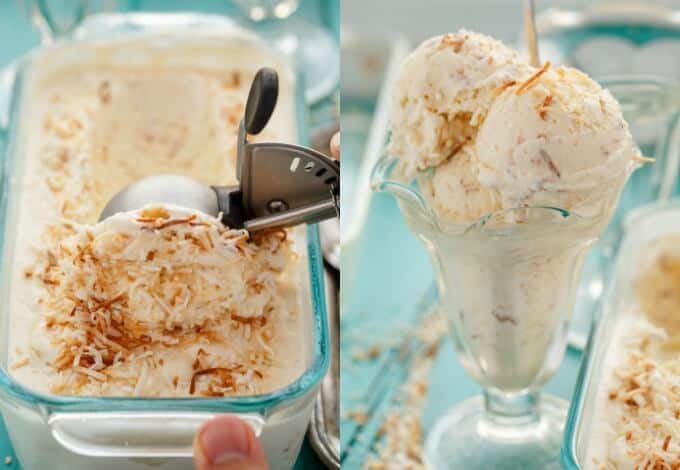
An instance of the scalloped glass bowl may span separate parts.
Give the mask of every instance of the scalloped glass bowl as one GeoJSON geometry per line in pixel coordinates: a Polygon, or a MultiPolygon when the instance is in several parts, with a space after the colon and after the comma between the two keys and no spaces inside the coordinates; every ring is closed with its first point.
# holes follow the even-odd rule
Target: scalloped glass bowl
{"type": "Polygon", "coordinates": [[[567,342],[568,323],[574,307],[575,295],[585,254],[607,224],[609,212],[594,218],[584,218],[559,208],[533,207],[498,211],[487,215],[470,224],[457,224],[441,220],[420,191],[416,182],[405,183],[400,177],[396,160],[386,156],[376,166],[373,176],[373,189],[388,192],[395,196],[408,226],[426,246],[431,258],[439,291],[440,309],[448,321],[450,337],[462,366],[483,388],[483,395],[455,405],[450,411],[439,419],[428,435],[425,446],[425,459],[431,469],[478,468],[506,468],[510,461],[514,468],[531,469],[559,468],[559,452],[567,403],[554,397],[541,396],[540,388],[555,372],[562,360],[567,342]]]}

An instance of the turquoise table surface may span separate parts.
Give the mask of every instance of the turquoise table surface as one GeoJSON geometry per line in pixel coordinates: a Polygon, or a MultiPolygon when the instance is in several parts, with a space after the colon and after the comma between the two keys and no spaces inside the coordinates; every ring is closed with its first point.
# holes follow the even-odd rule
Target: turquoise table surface
{"type": "MultiPolygon", "coordinates": [[[[22,8],[23,0],[0,0],[0,67],[3,67],[12,60],[39,44],[40,37],[36,30],[31,26],[29,19],[22,14],[22,8]]],[[[120,0],[124,10],[167,11],[199,11],[208,13],[227,14],[234,12],[234,7],[225,0],[200,0],[196,1],[180,0],[120,0]]],[[[307,19],[321,21],[339,35],[339,9],[337,5],[337,0],[321,0],[319,1],[304,1],[299,11],[295,15],[307,19]]],[[[0,418],[0,467],[10,469],[20,469],[21,465],[14,454],[4,423],[0,418]],[[10,465],[4,466],[3,462],[6,456],[13,458],[10,465]]],[[[306,441],[295,466],[295,470],[315,470],[324,466],[306,441]]]]}

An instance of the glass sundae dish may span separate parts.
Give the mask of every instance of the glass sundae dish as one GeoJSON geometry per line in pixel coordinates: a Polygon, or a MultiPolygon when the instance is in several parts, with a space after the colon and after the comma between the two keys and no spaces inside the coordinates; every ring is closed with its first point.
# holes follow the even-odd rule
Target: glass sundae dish
{"type": "Polygon", "coordinates": [[[615,99],[587,76],[572,68],[532,67],[514,51],[488,37],[464,30],[427,40],[404,61],[394,92],[390,152],[375,166],[373,188],[394,194],[410,229],[425,243],[434,265],[442,306],[456,351],[465,370],[484,387],[484,394],[458,405],[438,421],[427,437],[425,459],[431,468],[559,468],[559,454],[566,404],[556,398],[540,396],[539,390],[559,366],[566,346],[567,330],[584,256],[609,222],[622,188],[631,173],[642,160],[615,99]]]}

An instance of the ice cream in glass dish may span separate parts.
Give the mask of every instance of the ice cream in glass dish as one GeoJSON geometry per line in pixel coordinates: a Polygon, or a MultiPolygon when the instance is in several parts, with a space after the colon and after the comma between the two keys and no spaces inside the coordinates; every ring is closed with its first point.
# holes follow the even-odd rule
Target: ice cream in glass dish
{"type": "Polygon", "coordinates": [[[426,40],[403,62],[393,92],[391,136],[387,154],[374,169],[373,187],[395,194],[410,229],[424,242],[433,260],[441,301],[441,309],[448,321],[451,338],[464,369],[485,388],[483,395],[461,403],[439,419],[427,438],[425,458],[431,468],[544,468],[559,468],[559,450],[567,403],[538,392],[559,366],[566,346],[567,328],[584,255],[609,221],[628,176],[645,159],[640,156],[618,104],[611,94],[583,73],[570,67],[531,66],[523,57],[500,42],[482,34],[464,30],[426,40]]]}

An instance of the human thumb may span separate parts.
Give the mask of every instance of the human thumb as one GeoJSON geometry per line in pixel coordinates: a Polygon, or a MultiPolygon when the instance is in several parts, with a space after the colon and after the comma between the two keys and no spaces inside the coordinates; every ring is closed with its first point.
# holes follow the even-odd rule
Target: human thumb
{"type": "Polygon", "coordinates": [[[333,136],[330,142],[330,150],[332,157],[336,159],[336,160],[340,158],[340,133],[338,132],[333,135],[333,136]]]}
{"type": "Polygon", "coordinates": [[[196,470],[265,470],[269,469],[261,444],[248,424],[234,416],[224,415],[215,418],[203,424],[196,435],[193,443],[194,459],[196,470]]]}

